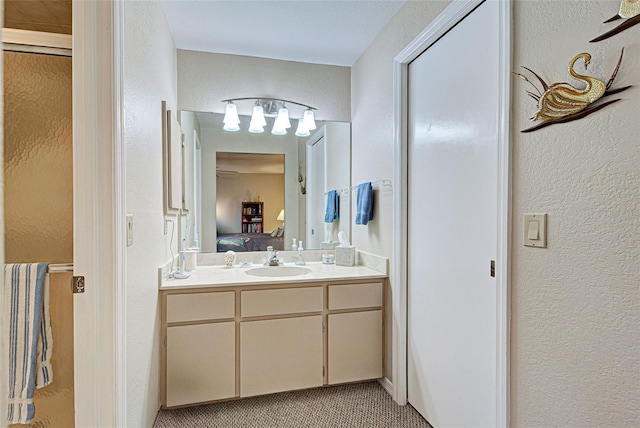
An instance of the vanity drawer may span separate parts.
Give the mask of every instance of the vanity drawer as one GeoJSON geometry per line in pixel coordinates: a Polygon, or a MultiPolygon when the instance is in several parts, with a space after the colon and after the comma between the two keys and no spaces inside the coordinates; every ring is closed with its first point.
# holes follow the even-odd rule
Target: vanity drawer
{"type": "Polygon", "coordinates": [[[303,288],[296,288],[241,291],[241,317],[247,317],[316,312],[322,311],[323,305],[323,287],[305,287],[303,288]]]}
{"type": "Polygon", "coordinates": [[[383,289],[381,281],[373,283],[354,284],[338,285],[330,285],[328,288],[328,309],[333,310],[363,308],[381,307],[383,300],[383,289]]]}
{"type": "Polygon", "coordinates": [[[227,292],[192,293],[184,294],[171,294],[167,295],[167,302],[166,321],[169,323],[219,319],[227,319],[235,317],[235,294],[232,290],[227,292]]]}

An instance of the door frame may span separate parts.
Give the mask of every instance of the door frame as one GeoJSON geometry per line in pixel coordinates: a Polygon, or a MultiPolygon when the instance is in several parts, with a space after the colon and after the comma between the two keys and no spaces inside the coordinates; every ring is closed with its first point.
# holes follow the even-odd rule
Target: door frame
{"type": "MultiPolygon", "coordinates": [[[[394,58],[393,72],[394,88],[394,177],[398,190],[394,192],[393,263],[391,277],[394,290],[392,345],[393,359],[393,398],[400,404],[407,404],[407,299],[408,285],[407,281],[408,205],[407,201],[408,183],[408,102],[408,70],[409,64],[481,4],[485,0],[454,0],[447,8],[394,58]]],[[[498,176],[497,183],[498,197],[496,281],[496,296],[497,318],[496,339],[497,343],[496,356],[497,378],[496,416],[497,426],[509,427],[509,334],[510,312],[510,259],[511,237],[511,165],[510,132],[511,54],[512,50],[511,33],[511,5],[509,0],[500,0],[499,57],[499,84],[500,90],[498,134],[498,176]]]]}
{"type": "Polygon", "coordinates": [[[74,355],[75,419],[76,427],[93,426],[126,427],[126,296],[125,292],[126,270],[125,193],[123,121],[123,51],[124,3],[120,1],[74,1],[72,5],[73,81],[74,275],[85,276],[86,293],[74,295],[74,355]]]}

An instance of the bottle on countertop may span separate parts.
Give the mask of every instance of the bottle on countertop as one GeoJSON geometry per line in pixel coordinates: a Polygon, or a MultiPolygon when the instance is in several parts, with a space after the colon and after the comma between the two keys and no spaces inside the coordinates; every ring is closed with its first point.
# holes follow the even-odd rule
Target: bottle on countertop
{"type": "Polygon", "coordinates": [[[298,252],[298,260],[294,263],[297,265],[302,266],[306,265],[306,264],[303,258],[303,250],[304,250],[302,241],[299,241],[297,250],[298,252]]]}

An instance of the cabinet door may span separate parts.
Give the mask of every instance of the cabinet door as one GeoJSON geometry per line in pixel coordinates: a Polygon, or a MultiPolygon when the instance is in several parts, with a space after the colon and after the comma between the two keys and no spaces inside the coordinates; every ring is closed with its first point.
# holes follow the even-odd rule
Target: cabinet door
{"type": "Polygon", "coordinates": [[[240,327],[240,396],[243,397],[319,386],[323,384],[322,362],[323,358],[322,341],[322,316],[312,316],[283,319],[241,322],[240,327]]]}
{"type": "Polygon", "coordinates": [[[378,378],[382,377],[382,310],[328,315],[328,383],[332,384],[378,378]]]}
{"type": "Polygon", "coordinates": [[[235,323],[230,322],[167,327],[167,341],[166,394],[168,407],[209,401],[232,397],[236,396],[235,389],[235,364],[236,360],[235,323]]]}

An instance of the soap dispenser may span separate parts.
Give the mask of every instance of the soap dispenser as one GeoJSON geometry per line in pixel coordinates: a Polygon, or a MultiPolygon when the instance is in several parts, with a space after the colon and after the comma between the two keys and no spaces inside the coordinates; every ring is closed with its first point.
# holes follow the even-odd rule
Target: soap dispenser
{"type": "Polygon", "coordinates": [[[303,258],[303,250],[304,250],[302,241],[299,241],[297,249],[298,253],[298,259],[295,263],[296,265],[303,266],[306,264],[303,258]]]}

